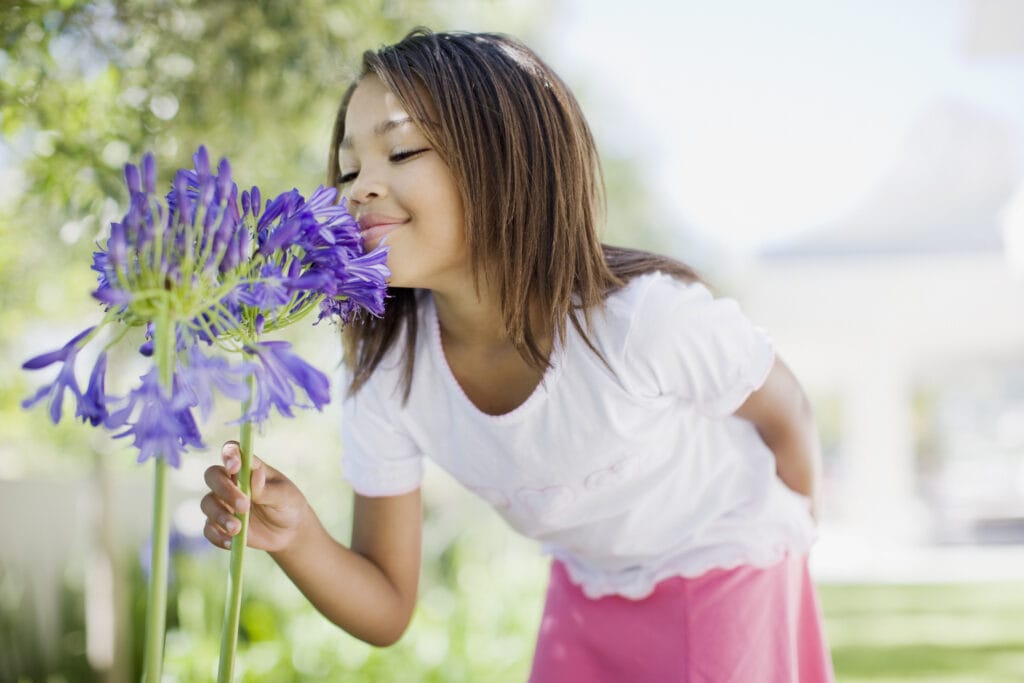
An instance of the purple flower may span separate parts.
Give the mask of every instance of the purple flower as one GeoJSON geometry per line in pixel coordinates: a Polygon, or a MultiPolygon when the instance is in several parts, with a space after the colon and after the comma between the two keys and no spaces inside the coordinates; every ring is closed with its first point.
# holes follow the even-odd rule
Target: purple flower
{"type": "Polygon", "coordinates": [[[343,247],[353,256],[362,252],[358,224],[347,208],[347,198],[343,198],[340,203],[334,204],[337,193],[336,188],[320,186],[308,200],[307,206],[319,223],[312,246],[319,247],[337,245],[343,247]]]}
{"type": "Polygon", "coordinates": [[[92,425],[97,426],[105,421],[108,416],[106,407],[108,398],[105,392],[105,376],[107,360],[106,352],[102,352],[98,358],[92,371],[86,392],[80,396],[75,416],[92,425]]]}
{"type": "Polygon", "coordinates": [[[387,279],[391,274],[386,264],[387,256],[387,247],[381,247],[369,253],[338,264],[333,278],[324,288],[323,292],[326,296],[321,305],[321,311],[318,321],[337,314],[343,322],[349,322],[358,310],[363,309],[376,316],[383,315],[387,279]]]}
{"type": "Polygon", "coordinates": [[[144,462],[152,457],[163,457],[173,467],[180,466],[180,457],[187,447],[205,448],[191,410],[191,393],[185,391],[177,374],[174,378],[174,387],[169,396],[162,386],[155,367],[141,377],[141,385],[130,392],[123,407],[108,416],[105,425],[112,430],[128,425],[127,429],[114,438],[133,437],[133,445],[139,450],[138,463],[144,462]],[[136,411],[138,416],[129,424],[131,417],[136,411]]]}
{"type": "Polygon", "coordinates": [[[119,230],[121,225],[112,223],[111,236],[108,242],[108,251],[98,251],[93,253],[93,264],[91,269],[97,272],[98,287],[91,295],[108,306],[122,306],[131,302],[133,295],[117,287],[117,269],[123,267],[124,261],[124,247],[119,243],[115,243],[119,238],[123,239],[123,230],[119,230]]]}
{"type": "Polygon", "coordinates": [[[140,384],[121,400],[106,393],[107,354],[100,353],[83,394],[76,381],[74,363],[89,329],[60,349],[26,361],[26,370],[62,363],[56,379],[22,404],[28,407],[48,398],[51,420],[59,421],[66,389],[77,398],[75,414],[84,421],[120,432],[116,438],[132,437],[141,461],[160,456],[176,467],[186,448],[203,446],[193,414],[209,415],[217,392],[237,401],[251,400],[246,420],[263,421],[273,409],[288,417],[304,403],[320,410],[329,400],[329,379],[294,353],[286,342],[257,342],[264,332],[295,321],[319,303],[321,318],[337,315],[346,322],[362,310],[381,315],[387,290],[386,248],[365,254],[357,224],[334,188],[317,187],[307,201],[295,188],[265,201],[258,186],[239,194],[226,158],[213,167],[205,147],[200,146],[193,157],[194,167],[177,171],[166,196],[156,194],[157,169],[152,154],[145,154],[139,166],[129,164],[123,169],[129,205],[121,220],[111,223],[109,237],[93,255],[92,266],[98,280],[93,296],[107,307],[106,322],[147,327],[147,338],[138,351],[154,359],[153,320],[164,320],[175,333],[175,359],[160,358],[174,364],[172,388],[162,387],[156,367],[143,374],[140,384]],[[207,356],[202,343],[243,350],[247,363],[207,356]]]}
{"type": "Polygon", "coordinates": [[[209,176],[210,166],[208,153],[204,145],[200,145],[193,156],[193,160],[197,177],[200,182],[204,180],[209,176]]]}
{"type": "Polygon", "coordinates": [[[336,318],[345,323],[350,322],[358,313],[360,309],[352,299],[324,297],[320,304],[320,313],[315,325],[325,319],[332,319],[336,318]]]}
{"type": "Polygon", "coordinates": [[[154,331],[155,327],[152,322],[147,322],[145,328],[145,340],[138,349],[139,353],[145,357],[151,357],[154,352],[154,331]]]}
{"type": "Polygon", "coordinates": [[[259,217],[261,210],[261,193],[258,187],[253,186],[250,193],[251,212],[254,217],[259,217]]]}
{"type": "Polygon", "coordinates": [[[55,425],[60,421],[62,413],[62,405],[65,389],[70,389],[73,395],[78,399],[81,395],[74,374],[74,365],[79,349],[79,343],[95,328],[89,327],[74,337],[59,350],[48,352],[32,358],[25,362],[22,367],[27,370],[33,370],[43,368],[60,361],[62,366],[54,382],[41,388],[36,394],[22,402],[22,407],[27,409],[34,405],[44,398],[49,398],[49,410],[51,419],[55,425]]]}
{"type": "Polygon", "coordinates": [[[267,263],[262,268],[258,279],[251,280],[238,286],[235,291],[238,301],[243,304],[263,310],[268,310],[285,305],[290,301],[292,293],[286,282],[280,267],[273,263],[267,263]]]}
{"type": "Polygon", "coordinates": [[[142,190],[139,171],[137,167],[132,164],[126,164],[124,170],[125,181],[128,188],[132,193],[140,193],[142,190]]]}
{"type": "Polygon", "coordinates": [[[282,341],[259,342],[245,349],[259,361],[254,370],[256,388],[249,413],[241,419],[262,423],[269,415],[272,407],[285,417],[292,417],[292,407],[299,407],[293,385],[303,390],[314,406],[319,410],[330,401],[329,380],[325,375],[292,352],[290,343],[282,341]]]}
{"type": "Polygon", "coordinates": [[[294,189],[280,195],[269,203],[257,225],[258,245],[257,254],[268,255],[284,247],[300,241],[311,230],[316,230],[316,219],[310,211],[306,210],[302,196],[294,189]]]}
{"type": "Polygon", "coordinates": [[[213,391],[215,387],[221,394],[239,402],[246,400],[249,396],[249,389],[245,382],[246,377],[254,371],[254,366],[246,362],[233,367],[224,357],[209,357],[204,354],[198,344],[193,344],[189,351],[187,364],[179,364],[178,371],[181,388],[189,393],[188,403],[198,407],[205,420],[212,410],[214,397],[213,391]]]}
{"type": "Polygon", "coordinates": [[[142,178],[143,190],[150,195],[155,193],[156,172],[155,161],[153,155],[147,152],[143,157],[142,162],[142,178]]]}

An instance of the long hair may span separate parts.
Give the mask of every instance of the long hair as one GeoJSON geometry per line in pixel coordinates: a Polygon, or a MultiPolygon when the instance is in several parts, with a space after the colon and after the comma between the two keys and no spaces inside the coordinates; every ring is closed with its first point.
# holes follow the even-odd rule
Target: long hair
{"type": "MultiPolygon", "coordinates": [[[[555,333],[563,341],[570,322],[593,351],[598,353],[587,335],[591,311],[635,275],[658,270],[688,281],[700,279],[692,269],[672,259],[640,251],[603,245],[597,235],[604,218],[603,178],[594,140],[577,101],[561,79],[531,50],[510,36],[488,33],[435,33],[419,27],[396,44],[364,53],[360,75],[345,93],[336,118],[329,155],[328,182],[339,186],[338,146],[344,137],[344,119],[354,89],[363,76],[375,75],[392,91],[448,166],[463,200],[465,237],[476,283],[483,276],[499,294],[502,319],[511,342],[531,368],[545,369],[549,363],[537,339],[555,333]],[[544,310],[543,329],[537,330],[531,308],[544,310]]],[[[403,394],[407,400],[411,386],[416,338],[416,297],[413,289],[390,288],[383,318],[361,317],[344,329],[345,361],[353,373],[349,391],[354,393],[365,383],[405,327],[406,339],[403,394]]]]}

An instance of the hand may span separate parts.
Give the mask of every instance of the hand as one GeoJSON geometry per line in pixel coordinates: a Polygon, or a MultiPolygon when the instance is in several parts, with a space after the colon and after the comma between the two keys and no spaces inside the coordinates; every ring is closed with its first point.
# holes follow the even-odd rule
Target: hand
{"type": "Polygon", "coordinates": [[[207,519],[203,534],[213,544],[222,548],[229,548],[231,539],[241,530],[241,521],[233,515],[250,510],[247,546],[272,552],[283,550],[291,544],[310,511],[304,496],[290,479],[253,456],[251,467],[251,499],[245,497],[237,485],[237,474],[242,464],[238,442],[228,441],[222,449],[223,466],[210,466],[205,473],[205,481],[211,491],[201,500],[201,508],[207,519]]]}

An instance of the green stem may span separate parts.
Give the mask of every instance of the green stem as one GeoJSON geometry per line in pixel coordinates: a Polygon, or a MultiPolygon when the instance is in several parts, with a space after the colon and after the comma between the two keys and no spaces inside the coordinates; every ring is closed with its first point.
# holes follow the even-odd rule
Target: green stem
{"type": "MultiPolygon", "coordinates": [[[[148,590],[144,660],[144,683],[159,683],[161,676],[166,619],[168,562],[170,526],[166,502],[166,477],[167,463],[165,457],[156,457],[155,462],[152,534],[151,569],[148,590]]],[[[167,392],[171,391],[176,353],[175,331],[168,312],[165,308],[157,321],[154,343],[158,368],[163,387],[167,392]]]]}
{"type": "MultiPolygon", "coordinates": [[[[235,515],[241,522],[241,530],[232,538],[230,557],[230,567],[228,579],[228,591],[222,628],[220,657],[217,682],[222,683],[232,683],[239,631],[242,590],[244,551],[246,546],[249,521],[249,512],[235,515]]],[[[250,498],[251,490],[252,424],[248,421],[243,421],[240,430],[240,439],[241,465],[238,475],[238,485],[243,494],[250,498]]],[[[242,416],[248,413],[251,402],[251,397],[243,403],[242,416]]],[[[254,379],[251,374],[248,379],[249,395],[252,396],[254,389],[254,379]]]]}
{"type": "Polygon", "coordinates": [[[161,679],[167,599],[167,580],[169,533],[169,520],[166,503],[166,459],[158,456],[155,461],[151,570],[148,590],[144,660],[145,683],[158,683],[161,679]]]}

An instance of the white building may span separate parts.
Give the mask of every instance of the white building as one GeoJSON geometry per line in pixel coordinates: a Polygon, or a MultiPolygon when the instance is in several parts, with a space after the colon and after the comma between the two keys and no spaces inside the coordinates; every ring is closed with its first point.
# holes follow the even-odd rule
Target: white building
{"type": "MultiPolygon", "coordinates": [[[[737,289],[748,315],[771,332],[780,350],[819,405],[828,449],[823,573],[862,578],[876,573],[890,579],[936,568],[932,552],[898,560],[899,568],[878,559],[879,553],[921,550],[938,544],[1024,541],[1024,279],[1007,258],[1002,232],[1016,212],[1006,211],[1015,193],[1024,193],[1022,167],[1012,152],[1018,132],[1011,125],[955,102],[944,102],[924,114],[908,142],[902,161],[857,210],[788,246],[762,255],[742,273],[737,289]]],[[[1000,576],[967,559],[962,563],[940,562],[939,569],[1000,576]]],[[[1024,548],[1019,548],[1020,559],[1004,569],[1024,572],[1024,548]]],[[[997,554],[1012,552],[1003,544],[997,554]]]]}

